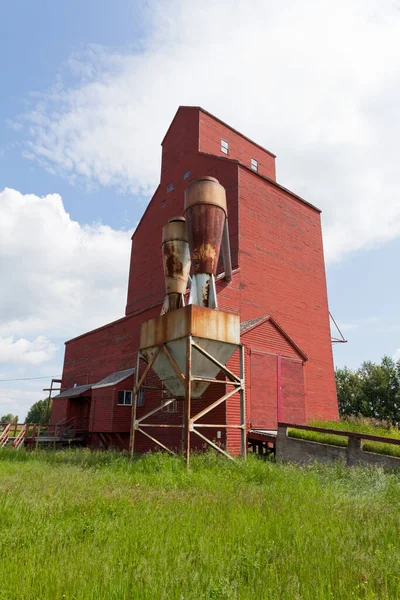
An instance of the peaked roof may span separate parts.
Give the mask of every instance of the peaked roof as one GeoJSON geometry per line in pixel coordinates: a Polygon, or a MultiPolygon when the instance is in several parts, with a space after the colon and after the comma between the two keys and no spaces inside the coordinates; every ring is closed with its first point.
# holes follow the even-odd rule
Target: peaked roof
{"type": "Polygon", "coordinates": [[[285,331],[282,327],[271,315],[268,314],[266,315],[251,319],[241,323],[240,330],[241,328],[241,335],[245,334],[257,327],[268,321],[270,321],[279,332],[288,342],[301,357],[306,361],[308,360],[308,357],[285,331]]]}
{"type": "Polygon", "coordinates": [[[180,105],[177,110],[165,135],[161,143],[162,146],[176,117],[179,111],[184,110],[196,110],[205,114],[209,116],[213,119],[229,129],[235,133],[248,141],[252,144],[268,154],[274,158],[277,156],[267,149],[243,134],[234,128],[211,113],[199,106],[180,105]]]}

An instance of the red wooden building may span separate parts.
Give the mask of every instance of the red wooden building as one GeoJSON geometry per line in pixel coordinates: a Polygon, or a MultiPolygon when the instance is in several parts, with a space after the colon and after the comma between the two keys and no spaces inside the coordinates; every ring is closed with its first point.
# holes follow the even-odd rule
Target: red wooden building
{"type": "MultiPolygon", "coordinates": [[[[217,277],[218,308],[241,315],[241,340],[245,347],[247,423],[249,429],[276,429],[278,419],[287,422],[304,423],[315,418],[334,419],[338,417],[321,228],[320,210],[276,182],[274,155],[199,107],[180,107],[162,142],[162,157],[160,182],[133,236],[126,310],[123,318],[67,341],[60,394],[54,399],[51,420],[52,424],[75,416],[89,432],[91,445],[128,447],[131,418],[132,390],[141,323],[159,315],[165,294],[165,288],[160,247],[162,226],[173,216],[183,214],[184,192],[190,180],[206,175],[216,177],[226,190],[233,274],[231,283],[217,277]]],[[[214,423],[235,423],[238,417],[234,403],[227,402],[210,413],[214,423]]],[[[160,393],[147,388],[139,399],[138,417],[160,404],[160,393]]],[[[208,435],[215,436],[232,452],[236,452],[239,444],[237,431],[211,431],[208,435]]],[[[167,423],[181,420],[180,406],[176,404],[159,413],[156,418],[167,423]]],[[[172,429],[164,432],[164,442],[171,447],[179,446],[181,431],[172,429]]],[[[150,440],[138,434],[137,449],[144,451],[152,448],[150,440]]],[[[206,392],[208,400],[221,391],[214,383],[206,392]]],[[[229,363],[234,368],[237,360],[234,356],[229,363]]]]}

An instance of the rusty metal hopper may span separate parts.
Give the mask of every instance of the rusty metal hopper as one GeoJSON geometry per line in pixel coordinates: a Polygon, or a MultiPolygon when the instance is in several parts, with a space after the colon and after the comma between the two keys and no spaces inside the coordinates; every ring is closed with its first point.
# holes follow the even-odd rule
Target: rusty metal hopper
{"type": "MultiPolygon", "coordinates": [[[[240,316],[194,305],[190,305],[146,322],[142,324],[141,333],[140,351],[149,363],[158,350],[158,355],[152,367],[169,391],[176,397],[185,397],[185,388],[168,358],[167,353],[171,354],[182,374],[186,376],[186,361],[187,339],[190,335],[196,343],[224,366],[237,349],[240,342],[240,316]]],[[[219,372],[220,368],[194,348],[192,355],[192,376],[204,378],[211,381],[192,381],[192,398],[199,398],[219,372]]]]}
{"type": "Polygon", "coordinates": [[[184,297],[187,287],[190,268],[190,253],[187,238],[185,221],[184,217],[175,217],[169,220],[167,224],[163,226],[162,235],[162,251],[164,272],[166,291],[167,294],[163,306],[162,313],[168,312],[184,306],[184,297]]]}
{"type": "Polygon", "coordinates": [[[185,192],[185,207],[184,211],[193,272],[191,291],[189,303],[212,308],[218,308],[215,286],[215,278],[227,214],[226,196],[224,187],[219,184],[218,179],[206,176],[191,182],[185,192]]]}

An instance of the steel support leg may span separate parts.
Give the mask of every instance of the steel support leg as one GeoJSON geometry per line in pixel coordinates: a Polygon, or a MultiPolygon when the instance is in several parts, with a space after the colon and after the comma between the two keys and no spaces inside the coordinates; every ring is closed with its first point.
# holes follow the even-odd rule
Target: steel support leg
{"type": "Polygon", "coordinates": [[[186,366],[185,389],[185,404],[184,402],[185,410],[185,455],[186,465],[189,469],[190,457],[190,450],[191,428],[191,394],[192,360],[192,337],[188,336],[187,340],[186,357],[186,366]]]}
{"type": "Polygon", "coordinates": [[[240,377],[242,385],[240,391],[240,412],[242,429],[241,430],[241,450],[242,458],[247,459],[247,438],[246,415],[246,407],[245,388],[244,384],[245,372],[245,350],[243,345],[239,346],[240,358],[240,377]]]}

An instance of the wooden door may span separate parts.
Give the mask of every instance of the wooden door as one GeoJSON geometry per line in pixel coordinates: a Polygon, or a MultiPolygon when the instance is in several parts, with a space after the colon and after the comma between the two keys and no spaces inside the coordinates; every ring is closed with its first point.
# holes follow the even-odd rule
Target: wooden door
{"type": "Polygon", "coordinates": [[[277,429],[278,416],[277,373],[277,356],[275,355],[252,351],[251,354],[251,387],[250,410],[249,420],[251,429],[264,429],[273,430],[277,429]]]}
{"type": "Polygon", "coordinates": [[[306,424],[305,396],[304,373],[303,363],[298,360],[292,360],[284,357],[280,358],[281,366],[281,373],[280,377],[281,383],[281,408],[279,412],[279,421],[297,424],[306,424]]]}

